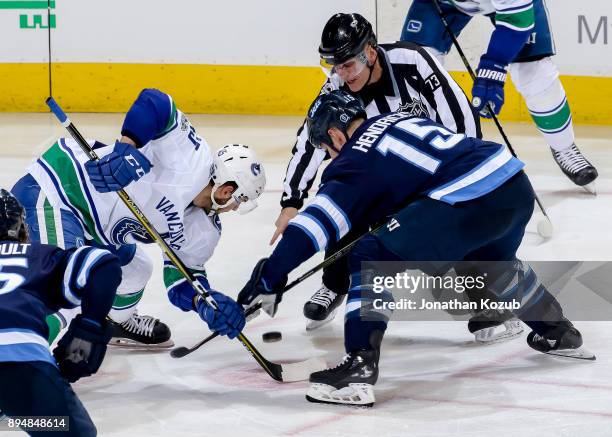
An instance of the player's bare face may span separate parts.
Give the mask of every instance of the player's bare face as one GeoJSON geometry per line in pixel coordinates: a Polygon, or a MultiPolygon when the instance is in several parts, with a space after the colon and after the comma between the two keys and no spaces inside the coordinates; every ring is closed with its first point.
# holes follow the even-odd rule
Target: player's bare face
{"type": "MultiPolygon", "coordinates": [[[[231,185],[221,187],[215,192],[214,197],[217,204],[223,207],[216,211],[218,213],[225,212],[237,209],[238,204],[232,197],[234,189],[231,185]]],[[[212,199],[213,184],[210,183],[193,199],[192,204],[203,209],[208,213],[210,212],[213,206],[212,199]]]]}

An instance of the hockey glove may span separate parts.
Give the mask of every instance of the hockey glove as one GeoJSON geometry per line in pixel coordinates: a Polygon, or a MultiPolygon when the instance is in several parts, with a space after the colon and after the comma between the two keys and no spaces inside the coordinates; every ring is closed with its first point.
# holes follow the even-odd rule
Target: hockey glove
{"type": "Polygon", "coordinates": [[[85,168],[92,184],[98,192],[103,192],[117,191],[138,180],[150,171],[152,165],[148,159],[136,148],[129,144],[117,141],[112,152],[96,161],[89,161],[85,163],[85,168]]]}
{"type": "Polygon", "coordinates": [[[286,276],[283,281],[273,286],[267,284],[262,274],[267,258],[262,258],[256,265],[249,280],[240,292],[238,296],[238,302],[248,308],[261,302],[263,310],[272,317],[276,314],[277,308],[282,299],[282,293],[287,282],[286,276]]]}
{"type": "Polygon", "coordinates": [[[53,352],[53,354],[58,364],[61,375],[70,382],[72,383],[83,377],[89,376],[97,372],[105,356],[107,345],[112,336],[112,326],[105,320],[102,325],[79,314],[71,323],[65,335],[61,338],[53,352]]]}
{"type": "Polygon", "coordinates": [[[496,116],[499,113],[504,103],[504,86],[507,75],[506,70],[507,65],[489,59],[484,56],[482,56],[477,70],[472,92],[472,106],[479,112],[482,117],[488,118],[492,117],[487,106],[488,103],[496,116]]]}
{"type": "Polygon", "coordinates": [[[226,335],[231,339],[236,338],[245,326],[245,317],[242,308],[234,300],[227,296],[210,289],[209,293],[216,303],[219,309],[214,309],[212,306],[208,305],[204,299],[198,296],[195,303],[196,309],[201,318],[206,322],[211,330],[217,332],[221,335],[226,335]]]}

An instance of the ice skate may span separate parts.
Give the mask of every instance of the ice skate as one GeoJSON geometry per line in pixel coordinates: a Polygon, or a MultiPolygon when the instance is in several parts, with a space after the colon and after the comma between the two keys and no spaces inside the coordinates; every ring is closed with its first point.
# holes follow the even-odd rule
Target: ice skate
{"type": "Polygon", "coordinates": [[[305,303],[303,310],[304,315],[307,319],[306,331],[311,331],[330,323],[334,319],[339,307],[344,300],[345,295],[339,295],[322,285],[320,289],[305,303]]]}
{"type": "Polygon", "coordinates": [[[113,336],[109,344],[114,346],[149,349],[166,349],[174,346],[174,342],[170,339],[171,335],[171,331],[167,325],[159,320],[150,316],[144,316],[134,313],[131,318],[122,323],[111,321],[113,326],[113,336]]]}
{"type": "Polygon", "coordinates": [[[340,404],[364,407],[372,407],[375,401],[373,387],[378,378],[378,352],[373,350],[362,350],[348,353],[336,367],[313,373],[310,377],[311,386],[306,396],[307,401],[318,403],[340,404]]]}
{"type": "Polygon", "coordinates": [[[594,182],[598,175],[596,168],[584,157],[576,145],[574,144],[566,150],[561,151],[551,150],[554,159],[566,176],[575,184],[582,187],[588,192],[592,194],[596,194],[594,182]]]}

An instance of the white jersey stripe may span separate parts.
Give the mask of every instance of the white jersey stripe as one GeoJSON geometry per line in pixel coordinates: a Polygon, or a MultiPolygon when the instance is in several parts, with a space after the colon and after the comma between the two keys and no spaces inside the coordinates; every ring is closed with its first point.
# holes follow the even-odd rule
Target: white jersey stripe
{"type": "Polygon", "coordinates": [[[32,331],[26,330],[10,330],[0,330],[0,345],[20,344],[27,343],[31,343],[38,344],[47,348],[49,347],[48,341],[41,336],[32,331]]]}
{"type": "Polygon", "coordinates": [[[296,225],[305,231],[310,236],[317,247],[317,251],[321,251],[327,247],[328,237],[324,227],[313,217],[304,213],[300,213],[288,223],[291,225],[296,225]]]}
{"type": "Polygon", "coordinates": [[[338,240],[345,236],[349,231],[351,226],[347,216],[341,208],[326,195],[317,195],[313,201],[309,206],[315,207],[322,211],[330,220],[335,226],[337,233],[337,238],[338,240]]]}
{"type": "Polygon", "coordinates": [[[429,196],[434,199],[439,200],[443,197],[477,182],[485,178],[492,173],[500,168],[513,158],[509,151],[504,146],[498,152],[474,170],[458,180],[440,189],[431,192],[429,196]]]}

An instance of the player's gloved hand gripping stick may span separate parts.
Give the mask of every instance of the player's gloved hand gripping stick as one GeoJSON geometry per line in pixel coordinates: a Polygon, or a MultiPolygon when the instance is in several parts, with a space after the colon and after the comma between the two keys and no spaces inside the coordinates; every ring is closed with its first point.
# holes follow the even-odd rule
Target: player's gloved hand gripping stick
{"type": "MultiPolygon", "coordinates": [[[[462,60],[465,67],[473,81],[476,81],[476,76],[467,59],[456,37],[451,29],[438,0],[432,0],[440,19],[445,29],[462,60]]],[[[553,225],[546,211],[537,194],[535,194],[535,199],[545,218],[538,223],[537,226],[538,233],[545,238],[551,238],[553,231],[553,225]]],[[[493,108],[488,103],[486,106],[488,113],[493,120],[505,143],[512,155],[516,158],[518,157],[503,129],[499,121],[493,108]]]]}
{"type": "MultiPolygon", "coordinates": [[[[287,382],[302,380],[308,378],[310,373],[321,370],[327,367],[325,362],[319,358],[312,358],[303,362],[290,364],[281,364],[269,362],[241,332],[237,338],[245,347],[263,369],[276,381],[287,382]]],[[[200,296],[213,308],[218,309],[218,305],[205,289],[162,238],[136,204],[122,188],[116,192],[123,202],[150,235],[159,245],[168,258],[176,267],[200,296]]],[[[45,101],[53,113],[91,160],[99,160],[98,156],[70,120],[54,99],[50,97],[45,101]]]]}
{"type": "MultiPolygon", "coordinates": [[[[284,287],[284,289],[279,293],[283,294],[296,286],[317,272],[327,267],[346,255],[347,255],[357,242],[367,235],[373,234],[390,222],[385,221],[357,238],[325,259],[320,263],[284,287]]],[[[181,358],[193,352],[211,340],[217,337],[219,333],[215,332],[204,339],[192,347],[188,348],[183,346],[175,348],[171,352],[171,356],[175,358],[181,358]]],[[[248,321],[250,316],[258,312],[262,307],[262,303],[260,302],[246,309],[245,315],[248,321]]]]}

